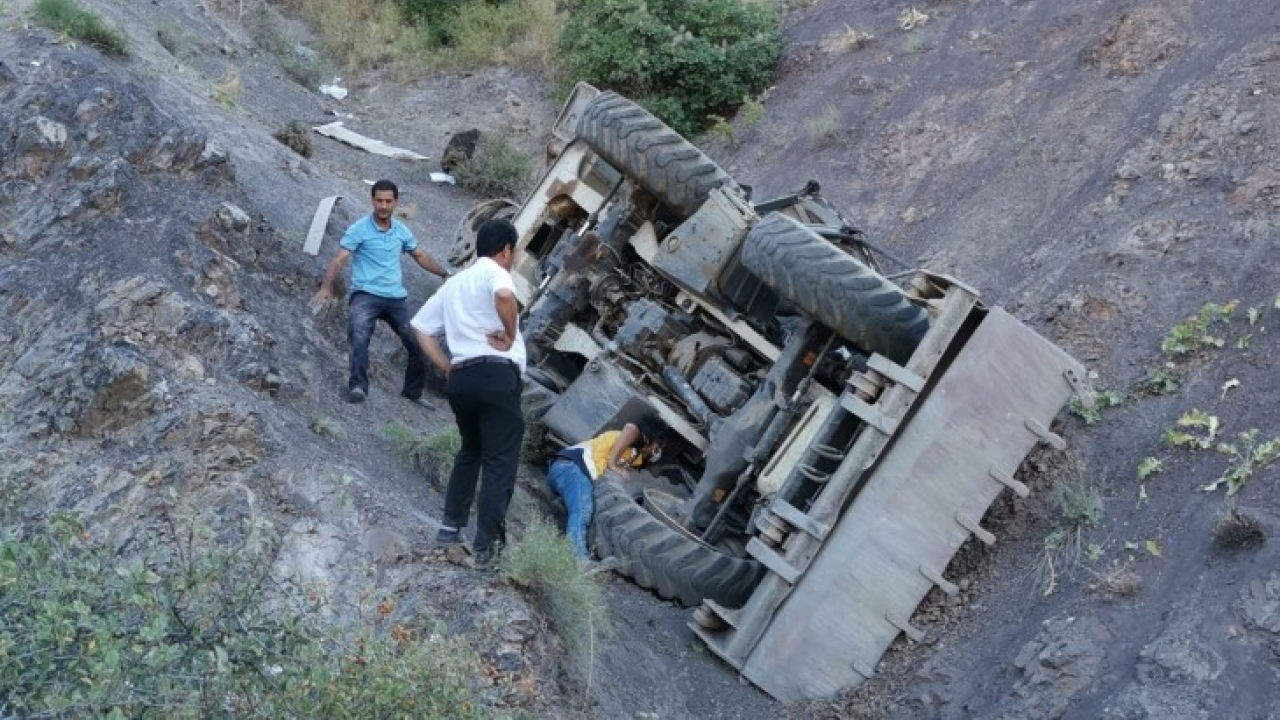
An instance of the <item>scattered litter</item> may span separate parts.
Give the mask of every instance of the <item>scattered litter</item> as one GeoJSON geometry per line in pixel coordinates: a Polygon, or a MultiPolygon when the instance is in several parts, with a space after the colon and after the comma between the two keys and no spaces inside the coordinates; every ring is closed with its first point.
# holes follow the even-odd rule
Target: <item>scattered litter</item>
{"type": "Polygon", "coordinates": [[[330,215],[335,204],[341,197],[337,195],[324,197],[320,202],[313,217],[303,249],[305,253],[314,256],[318,255],[324,234],[330,215]]]}
{"type": "Polygon", "coordinates": [[[326,113],[333,116],[345,119],[354,119],[355,115],[352,113],[348,113],[340,112],[332,109],[328,109],[326,113]]]}
{"type": "Polygon", "coordinates": [[[1225,399],[1226,394],[1229,390],[1237,387],[1241,384],[1239,380],[1233,377],[1224,383],[1221,390],[1221,399],[1225,399]]]}
{"type": "Polygon", "coordinates": [[[430,178],[433,182],[440,183],[446,183],[452,185],[456,185],[456,178],[449,174],[441,172],[430,172],[430,178]]]}
{"type": "Polygon", "coordinates": [[[382,156],[405,160],[427,160],[428,158],[412,151],[389,145],[382,141],[366,137],[345,128],[342,121],[337,121],[313,128],[316,132],[357,148],[382,156]]]}
{"type": "Polygon", "coordinates": [[[909,31],[922,26],[929,20],[929,16],[913,7],[909,9],[903,9],[899,15],[898,20],[900,28],[904,31],[909,31]]]}
{"type": "Polygon", "coordinates": [[[319,92],[322,94],[338,100],[343,100],[348,94],[348,90],[340,86],[341,78],[336,76],[331,84],[323,85],[319,86],[319,92]]]}

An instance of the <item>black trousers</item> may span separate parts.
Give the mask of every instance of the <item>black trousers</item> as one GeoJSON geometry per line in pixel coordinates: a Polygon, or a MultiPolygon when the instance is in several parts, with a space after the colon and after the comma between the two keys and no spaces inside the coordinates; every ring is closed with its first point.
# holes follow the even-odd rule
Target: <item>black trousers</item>
{"type": "Polygon", "coordinates": [[[361,291],[351,294],[349,302],[348,336],[350,349],[350,376],[348,389],[360,388],[368,392],[368,351],[376,323],[380,319],[389,325],[404,345],[408,358],[401,395],[415,399],[420,398],[427,381],[427,363],[410,325],[413,314],[408,306],[407,299],[397,299],[385,298],[361,291]]]}
{"type": "Polygon", "coordinates": [[[524,422],[520,399],[522,382],[516,365],[503,363],[481,363],[450,371],[447,398],[454,413],[461,437],[461,448],[457,454],[446,492],[443,525],[460,529],[466,526],[478,484],[477,527],[473,545],[477,553],[489,552],[505,542],[505,519],[514,489],[524,429],[524,422]]]}

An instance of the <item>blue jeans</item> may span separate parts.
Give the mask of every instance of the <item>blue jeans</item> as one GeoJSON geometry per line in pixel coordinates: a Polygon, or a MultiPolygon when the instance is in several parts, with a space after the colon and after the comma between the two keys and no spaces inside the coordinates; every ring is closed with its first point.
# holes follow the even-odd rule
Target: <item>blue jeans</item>
{"type": "Polygon", "coordinates": [[[548,481],[553,490],[563,499],[567,511],[566,534],[576,554],[583,558],[589,557],[586,535],[594,510],[594,486],[591,480],[575,462],[562,459],[555,459],[548,468],[548,481]]]}
{"type": "Polygon", "coordinates": [[[405,299],[385,298],[361,291],[352,294],[349,300],[348,338],[350,349],[350,376],[348,389],[359,388],[368,392],[368,350],[376,323],[380,319],[389,325],[402,342],[408,356],[402,391],[403,396],[415,399],[421,397],[427,378],[426,360],[410,325],[412,314],[405,299]]]}

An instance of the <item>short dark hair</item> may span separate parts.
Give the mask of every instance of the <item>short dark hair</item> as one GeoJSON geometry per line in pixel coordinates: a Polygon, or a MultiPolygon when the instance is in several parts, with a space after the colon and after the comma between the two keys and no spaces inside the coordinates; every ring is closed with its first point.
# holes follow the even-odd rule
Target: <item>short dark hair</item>
{"type": "Polygon", "coordinates": [[[379,191],[391,191],[395,199],[398,199],[398,188],[395,183],[387,179],[380,179],[373,184],[371,191],[371,197],[375,197],[379,191]]]}
{"type": "Polygon", "coordinates": [[[514,246],[518,238],[518,234],[513,224],[507,220],[499,218],[486,221],[477,231],[476,252],[478,257],[492,257],[500,253],[508,246],[514,246]]]}
{"type": "Polygon", "coordinates": [[[661,437],[668,429],[665,423],[654,413],[647,413],[634,422],[642,437],[642,442],[646,444],[654,442],[661,439],[661,437]]]}

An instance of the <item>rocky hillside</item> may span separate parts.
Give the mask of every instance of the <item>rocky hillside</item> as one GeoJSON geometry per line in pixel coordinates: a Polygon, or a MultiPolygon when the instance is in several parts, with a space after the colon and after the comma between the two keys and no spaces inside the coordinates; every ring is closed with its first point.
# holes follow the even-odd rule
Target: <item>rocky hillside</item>
{"type": "MultiPolygon", "coordinates": [[[[1083,6],[1039,0],[939,0],[918,6],[845,0],[798,3],[788,16],[786,50],[775,88],[703,146],[760,199],[797,190],[810,178],[880,245],[908,262],[959,277],[1088,363],[1105,398],[1097,417],[1063,414],[1068,453],[1038,452],[1021,472],[1033,497],[999,502],[985,523],[1001,536],[994,549],[966,548],[948,572],[964,589],[956,599],[930,599],[912,622],[929,631],[925,643],[895,646],[870,683],[833,702],[781,709],[711,658],[684,627],[687,615],[618,580],[609,583],[616,624],[591,676],[570,665],[535,602],[503,579],[448,562],[432,545],[441,489],[402,464],[377,429],[396,420],[425,430],[449,422],[448,409],[425,410],[395,397],[401,359],[389,334],[379,332],[371,401],[355,408],[344,403],[345,343],[341,317],[314,318],[304,308],[341,227],[365,210],[366,180],[388,175],[401,183],[407,222],[439,257],[474,197],[429,179],[433,163],[398,163],[317,137],[307,160],[270,137],[289,119],[318,125],[342,114],[350,128],[435,158],[455,130],[512,128],[536,149],[556,110],[541,83],[506,68],[402,83],[379,75],[353,79],[342,103],[294,84],[249,37],[232,8],[189,0],[93,4],[130,36],[131,55],[113,59],[23,23],[29,3],[0,5],[0,471],[30,490],[22,518],[37,525],[59,509],[85,514],[97,536],[127,553],[174,514],[200,517],[234,542],[248,522],[278,533],[277,574],[305,578],[352,599],[371,583],[404,616],[429,612],[474,641],[492,673],[483,680],[488,699],[545,716],[765,717],[1274,717],[1280,689],[1279,465],[1250,450],[1280,435],[1276,389],[1280,180],[1280,9],[1268,3],[1153,0],[1083,6]],[[315,202],[342,194],[319,259],[300,252],[315,202]],[[1161,441],[1171,427],[1204,439],[1217,421],[1204,449],[1161,441]],[[181,44],[158,41],[160,27],[185,29],[181,44]]],[[[424,299],[433,281],[409,268],[411,296],[424,299]]],[[[525,487],[535,496],[540,478],[529,468],[525,487]]]]}

